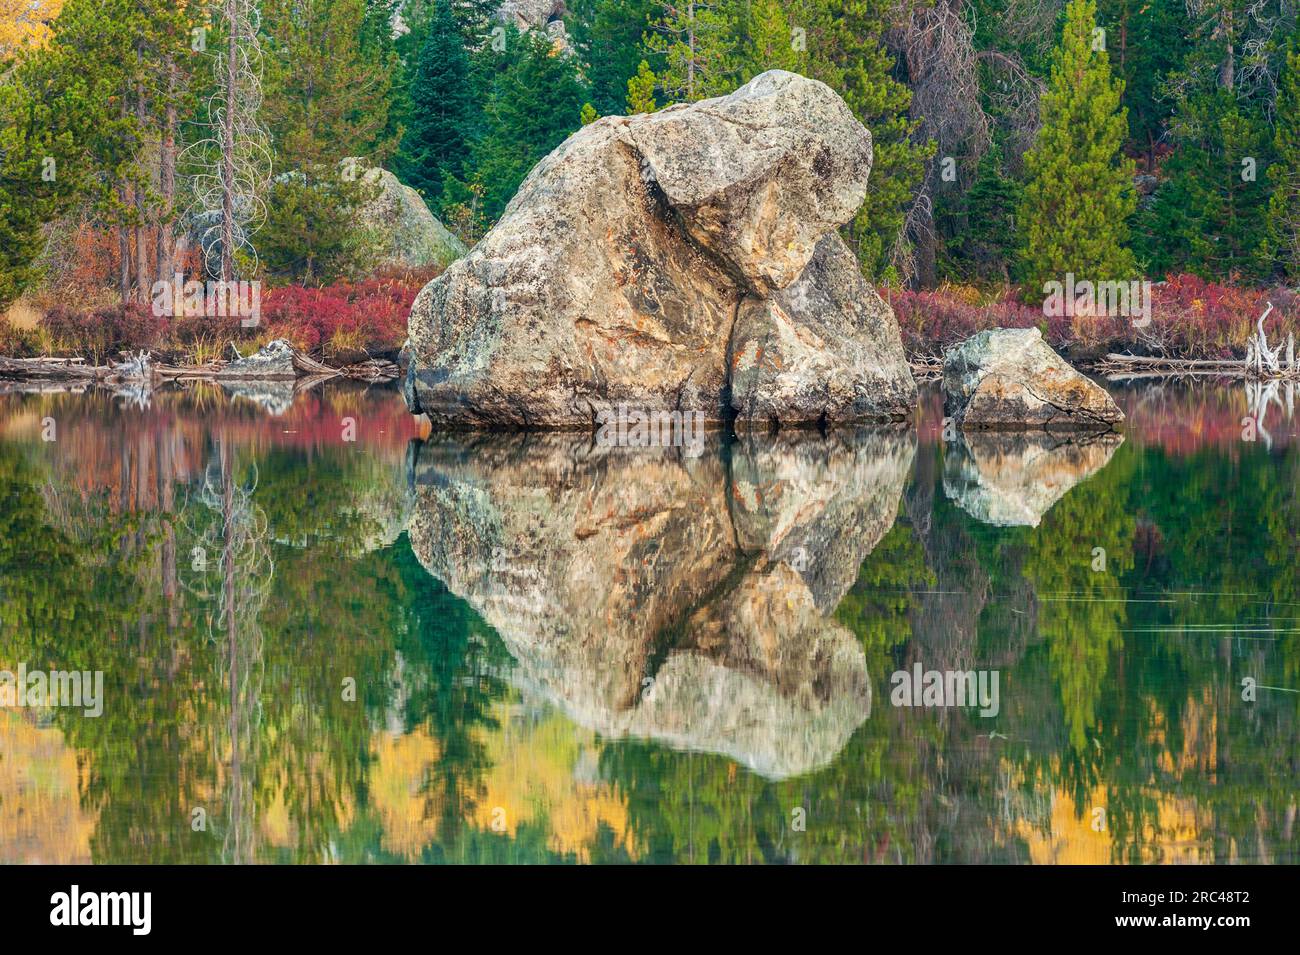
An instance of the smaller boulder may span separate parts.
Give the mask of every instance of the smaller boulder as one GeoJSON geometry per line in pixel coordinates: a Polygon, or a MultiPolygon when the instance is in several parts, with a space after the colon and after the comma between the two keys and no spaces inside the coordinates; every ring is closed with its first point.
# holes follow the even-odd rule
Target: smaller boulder
{"type": "Polygon", "coordinates": [[[225,379],[294,379],[298,377],[295,361],[295,352],[291,343],[284,339],[276,339],[264,345],[254,354],[232,361],[220,370],[218,377],[225,379]]]}
{"type": "Polygon", "coordinates": [[[416,190],[400,182],[394,174],[361,158],[349,157],[340,162],[344,177],[350,179],[360,178],[373,194],[357,214],[358,224],[372,231],[375,241],[376,266],[420,268],[436,264],[445,266],[466,254],[468,249],[430,210],[424,200],[416,190]]]}
{"type": "Polygon", "coordinates": [[[1105,390],[1071,367],[1044,342],[1038,328],[1021,329],[994,329],[979,333],[945,352],[943,382],[946,414],[965,429],[1011,430],[1037,428],[1046,430],[1071,429],[1107,430],[1123,419],[1123,413],[1105,390]]]}

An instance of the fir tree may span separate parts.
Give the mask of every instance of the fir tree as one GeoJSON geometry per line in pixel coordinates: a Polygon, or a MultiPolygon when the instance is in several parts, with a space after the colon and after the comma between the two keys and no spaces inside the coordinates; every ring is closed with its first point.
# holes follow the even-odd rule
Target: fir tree
{"type": "Polygon", "coordinates": [[[1098,0],[1098,20],[1107,27],[1107,48],[1115,74],[1124,81],[1124,101],[1128,109],[1132,152],[1145,154],[1147,171],[1154,171],[1157,144],[1163,136],[1173,108],[1173,98],[1164,94],[1165,77],[1182,66],[1188,50],[1187,34],[1191,26],[1184,0],[1098,0]]]}
{"type": "MultiPolygon", "coordinates": [[[[502,5],[501,0],[448,0],[453,6],[453,13],[460,27],[467,49],[475,50],[485,45],[495,27],[500,25],[497,16],[497,11],[502,5]]],[[[441,0],[426,0],[428,2],[441,4],[441,0]]]]}
{"type": "Polygon", "coordinates": [[[1268,272],[1279,271],[1293,282],[1300,281],[1300,29],[1290,43],[1278,96],[1274,140],[1275,157],[1267,172],[1272,189],[1267,216],[1267,236],[1263,252],[1268,272]]]}
{"type": "Polygon", "coordinates": [[[965,196],[965,228],[961,230],[964,258],[973,264],[980,278],[1010,282],[1009,263],[1014,261],[1018,242],[1015,219],[1016,210],[1022,195],[1021,183],[1006,173],[1003,162],[1003,149],[995,143],[981,158],[973,185],[965,196]]]}
{"type": "Polygon", "coordinates": [[[592,105],[604,116],[623,112],[628,78],[635,74],[639,61],[643,58],[642,37],[658,7],[655,0],[577,0],[568,4],[571,39],[583,62],[583,72],[591,88],[592,105]]]}
{"type": "Polygon", "coordinates": [[[1231,90],[1219,89],[1181,102],[1172,128],[1177,149],[1163,167],[1168,179],[1160,185],[1152,204],[1140,221],[1142,248],[1149,257],[1148,268],[1158,274],[1187,271],[1209,279],[1225,279],[1235,275],[1258,275],[1260,250],[1267,226],[1267,196],[1264,186],[1270,143],[1262,120],[1241,108],[1231,90]]]}
{"type": "Polygon", "coordinates": [[[1132,183],[1133,163],[1120,153],[1127,131],[1127,113],[1120,105],[1122,82],[1112,79],[1107,53],[1095,41],[1095,6],[1092,0],[1072,0],[1067,7],[1063,38],[1053,58],[1049,88],[1041,99],[1042,126],[1034,145],[1025,156],[1027,181],[1018,219],[1022,230],[1021,266],[1032,296],[1037,294],[1046,280],[1062,280],[1067,271],[1089,281],[1119,281],[1133,278],[1137,263],[1127,248],[1128,220],[1137,206],[1132,183]]]}
{"type": "Polygon", "coordinates": [[[394,28],[394,19],[401,5],[400,0],[366,0],[365,7],[360,33],[360,42],[362,49],[380,58],[385,57],[393,52],[395,43],[394,28]]]}
{"type": "Polygon", "coordinates": [[[582,108],[588,97],[572,58],[554,55],[550,41],[536,31],[521,35],[514,27],[507,27],[507,48],[511,55],[500,57],[501,69],[493,77],[483,112],[484,131],[472,143],[464,177],[449,174],[443,204],[465,206],[481,201],[481,216],[489,222],[498,217],[532,167],[579,127],[582,108]]]}
{"type": "Polygon", "coordinates": [[[461,31],[450,9],[450,0],[441,0],[433,12],[409,93],[411,108],[399,158],[399,169],[408,184],[431,197],[439,197],[444,176],[448,173],[459,174],[467,151],[467,140],[476,104],[472,87],[469,56],[462,44],[461,31]]]}

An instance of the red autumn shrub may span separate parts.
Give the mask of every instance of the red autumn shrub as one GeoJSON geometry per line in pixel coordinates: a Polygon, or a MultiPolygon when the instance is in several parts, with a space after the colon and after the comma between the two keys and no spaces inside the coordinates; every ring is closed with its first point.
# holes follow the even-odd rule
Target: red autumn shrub
{"type": "Polygon", "coordinates": [[[910,358],[939,358],[946,347],[957,343],[981,331],[993,328],[1019,328],[1038,327],[1044,330],[1050,339],[1061,335],[1061,328],[1054,336],[1051,323],[1059,324],[1064,320],[1044,318],[1042,310],[1020,303],[1009,289],[995,301],[985,304],[972,302],[968,296],[945,289],[922,291],[881,289],[881,293],[891,304],[899,323],[905,350],[910,358]]]}
{"type": "Polygon", "coordinates": [[[331,343],[346,342],[371,354],[394,352],[399,349],[406,336],[406,323],[412,303],[421,286],[394,279],[381,278],[355,283],[340,283],[322,288],[310,288],[294,285],[274,289],[264,294],[262,304],[262,321],[275,336],[288,338],[306,352],[323,355],[331,351],[331,343]]]}
{"type": "Polygon", "coordinates": [[[1270,303],[1274,306],[1263,325],[1271,348],[1286,341],[1288,333],[1300,338],[1300,301],[1295,293],[1283,288],[1264,290],[1216,284],[1194,275],[1175,275],[1153,289],[1153,322],[1141,335],[1152,351],[1179,357],[1196,358],[1242,358],[1245,353],[1247,339],[1254,333],[1258,320],[1270,303]]]}
{"type": "Polygon", "coordinates": [[[1041,307],[1020,303],[1014,289],[1007,289],[990,302],[978,303],[961,289],[943,289],[927,291],[881,290],[895,309],[907,354],[913,358],[939,358],[944,349],[982,330],[998,327],[1040,327],[1050,345],[1060,351],[1076,348],[1100,356],[1108,350],[1194,359],[1244,357],[1247,340],[1270,301],[1274,307],[1264,326],[1271,347],[1284,346],[1289,333],[1300,339],[1300,295],[1283,288],[1264,290],[1217,284],[1192,275],[1175,275],[1151,288],[1151,324],[1139,328],[1129,316],[1044,317],[1041,307]]]}
{"type": "Polygon", "coordinates": [[[167,328],[167,319],[154,316],[150,307],[133,303],[125,306],[119,305],[87,311],[82,311],[64,306],[55,306],[41,319],[46,331],[61,352],[81,356],[97,364],[116,356],[119,352],[154,349],[163,341],[167,328]]]}
{"type": "Polygon", "coordinates": [[[39,333],[34,329],[20,327],[13,324],[0,313],[0,357],[21,358],[36,357],[41,351],[41,341],[39,333]]]}

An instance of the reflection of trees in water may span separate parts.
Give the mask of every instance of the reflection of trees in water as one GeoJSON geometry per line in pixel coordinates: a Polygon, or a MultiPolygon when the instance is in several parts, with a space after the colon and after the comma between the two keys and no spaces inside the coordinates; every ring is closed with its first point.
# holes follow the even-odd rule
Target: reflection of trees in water
{"type": "MultiPolygon", "coordinates": [[[[1152,861],[1182,838],[1211,860],[1300,860],[1296,750],[1300,695],[1262,692],[1254,706],[1240,701],[1240,677],[1300,688],[1300,449],[1276,442],[1173,454],[1134,442],[1047,512],[1040,529],[987,530],[935,492],[939,449],[923,444],[902,519],[869,556],[836,617],[862,640],[878,706],[830,767],[798,778],[769,783],[726,759],[633,742],[603,743],[596,774],[626,796],[629,821],[647,860],[1026,861],[1071,825],[1086,834],[1097,800],[1108,809],[1105,852],[1115,860],[1152,861]],[[1003,669],[1001,719],[910,712],[888,706],[888,676],[910,653],[929,665],[969,660],[1003,669]],[[1039,600],[1059,592],[1111,597],[1180,595],[1163,604],[1039,600]],[[1093,578],[1091,547],[1106,546],[1113,574],[1093,578]],[[940,602],[929,590],[977,590],[982,600],[940,602]],[[791,829],[793,808],[807,810],[807,832],[791,829]],[[1277,633],[1232,633],[1232,628],[1276,627],[1277,633]]],[[[96,820],[90,848],[98,861],[318,861],[332,845],[340,859],[550,860],[546,814],[502,837],[468,822],[492,807],[486,781],[513,768],[492,742],[511,692],[500,678],[507,656],[497,635],[420,567],[404,543],[367,554],[358,543],[377,537],[358,500],[385,479],[376,466],[326,449],[315,456],[227,440],[199,471],[194,441],[178,444],[177,433],[207,435],[190,420],[168,431],[62,429],[67,446],[0,445],[0,657],[106,670],[108,709],[99,721],[56,712],[53,720],[84,760],[83,809],[96,820]],[[377,779],[376,733],[427,737],[431,760],[389,781],[377,779]],[[89,491],[51,462],[56,453],[97,461],[99,480],[89,491]],[[214,807],[219,838],[190,832],[188,812],[196,805],[214,807]],[[338,700],[339,677],[357,677],[358,704],[338,700]],[[190,550],[207,540],[208,574],[193,573],[190,550]],[[383,781],[394,797],[380,813],[374,793],[383,781]],[[408,842],[390,835],[405,822],[408,842]]],[[[610,861],[626,855],[603,829],[586,857],[610,861]]]]}
{"type": "MultiPolygon", "coordinates": [[[[190,555],[190,574],[182,575],[182,586],[204,609],[210,649],[216,651],[221,677],[228,690],[229,710],[224,746],[228,749],[223,860],[233,862],[252,862],[255,855],[255,817],[254,780],[262,715],[261,692],[264,674],[263,643],[260,615],[272,585],[276,567],[267,545],[268,528],[264,512],[252,499],[258,483],[257,463],[251,460],[243,477],[236,475],[232,442],[224,435],[217,439],[216,457],[207,466],[193,496],[203,509],[186,509],[182,522],[184,551],[190,555]]],[[[214,740],[217,752],[223,748],[214,740]]]]}

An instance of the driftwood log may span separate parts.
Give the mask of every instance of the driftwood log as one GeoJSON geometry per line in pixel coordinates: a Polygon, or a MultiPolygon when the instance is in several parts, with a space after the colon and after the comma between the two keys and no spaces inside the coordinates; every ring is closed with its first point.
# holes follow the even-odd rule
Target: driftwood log
{"type": "MultiPolygon", "coordinates": [[[[228,376],[223,373],[229,362],[215,361],[204,365],[184,366],[151,363],[146,353],[131,356],[121,365],[88,365],[81,359],[43,357],[30,359],[0,358],[0,379],[22,380],[103,382],[109,383],[175,380],[217,380],[228,376]]],[[[398,366],[392,362],[373,359],[340,368],[328,366],[295,349],[293,362],[297,378],[323,379],[341,377],[374,383],[393,380],[399,376],[398,366]]],[[[275,375],[258,375],[244,371],[239,378],[251,380],[283,377],[275,375]]]]}
{"type": "Polygon", "coordinates": [[[1145,376],[1160,374],[1173,376],[1180,375],[1218,375],[1260,380],[1300,380],[1300,367],[1297,363],[1294,334],[1288,334],[1285,346],[1269,347],[1264,322],[1274,309],[1270,301],[1257,321],[1255,333],[1248,337],[1245,356],[1241,359],[1179,359],[1161,356],[1141,356],[1110,353],[1098,366],[1098,370],[1109,374],[1113,377],[1136,377],[1131,372],[1145,376]]]}

